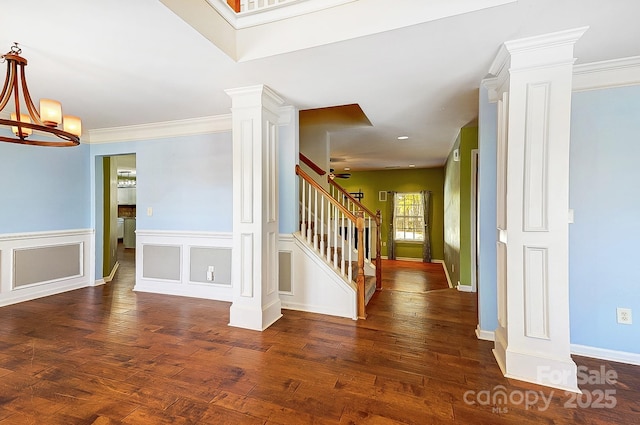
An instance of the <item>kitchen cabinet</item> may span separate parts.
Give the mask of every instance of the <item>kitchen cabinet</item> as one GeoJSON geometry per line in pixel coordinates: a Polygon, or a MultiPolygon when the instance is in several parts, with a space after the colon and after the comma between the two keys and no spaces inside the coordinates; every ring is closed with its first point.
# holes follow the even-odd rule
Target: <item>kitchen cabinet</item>
{"type": "Polygon", "coordinates": [[[125,248],[136,248],[136,237],[135,233],[136,227],[136,218],[124,218],[124,236],[123,243],[125,248]]]}
{"type": "Polygon", "coordinates": [[[118,191],[117,195],[118,199],[118,205],[136,205],[136,187],[120,187],[116,190],[118,191]]]}

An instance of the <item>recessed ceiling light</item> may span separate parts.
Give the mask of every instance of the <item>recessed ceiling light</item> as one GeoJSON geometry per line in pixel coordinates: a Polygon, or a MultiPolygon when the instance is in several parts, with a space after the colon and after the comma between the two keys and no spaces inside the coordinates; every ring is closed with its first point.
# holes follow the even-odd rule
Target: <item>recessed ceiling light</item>
{"type": "Polygon", "coordinates": [[[350,167],[345,167],[344,170],[346,171],[350,171],[350,167]]]}
{"type": "Polygon", "coordinates": [[[408,136],[398,136],[397,139],[400,140],[405,140],[409,138],[408,136]]]}

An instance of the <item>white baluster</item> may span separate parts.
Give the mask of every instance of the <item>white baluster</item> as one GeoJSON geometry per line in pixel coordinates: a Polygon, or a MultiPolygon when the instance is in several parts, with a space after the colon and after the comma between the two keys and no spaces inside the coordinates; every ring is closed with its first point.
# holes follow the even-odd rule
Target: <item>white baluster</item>
{"type": "Polygon", "coordinates": [[[353,265],[352,261],[353,247],[353,239],[354,241],[353,232],[353,222],[350,220],[348,220],[348,230],[347,234],[348,240],[348,280],[350,283],[353,279],[353,265]]]}
{"type": "Polygon", "coordinates": [[[367,217],[367,226],[365,229],[366,234],[366,238],[368,242],[365,246],[366,248],[368,245],[368,249],[365,251],[366,257],[366,258],[370,263],[372,259],[372,218],[369,214],[367,217]]]}
{"type": "Polygon", "coordinates": [[[324,230],[325,226],[324,207],[325,204],[324,199],[324,195],[320,200],[321,204],[320,208],[321,212],[320,225],[320,233],[319,231],[320,237],[320,249],[321,257],[324,253],[325,240],[324,236],[325,232],[324,230]]]}
{"type": "Polygon", "coordinates": [[[305,193],[306,191],[305,186],[306,182],[302,177],[301,180],[301,204],[300,225],[300,229],[301,235],[304,239],[305,235],[306,237],[304,221],[305,215],[305,193]]]}
{"type": "Polygon", "coordinates": [[[345,239],[344,228],[343,223],[344,225],[345,214],[341,212],[340,228],[341,238],[341,273],[343,277],[345,274],[345,239]]]}
{"type": "Polygon", "coordinates": [[[318,192],[319,192],[316,188],[315,192],[314,207],[314,217],[313,238],[313,243],[314,249],[318,250],[318,192]]]}
{"type": "Polygon", "coordinates": [[[326,258],[328,262],[331,262],[331,243],[332,237],[331,239],[332,222],[331,213],[333,205],[330,203],[328,203],[327,208],[328,219],[327,226],[327,245],[326,258]]]}
{"type": "Polygon", "coordinates": [[[334,205],[334,248],[333,259],[334,267],[338,268],[337,267],[337,252],[339,240],[338,228],[339,212],[338,207],[334,205]]]}
{"type": "Polygon", "coordinates": [[[313,186],[309,183],[309,192],[307,210],[307,242],[310,246],[312,242],[311,222],[312,206],[312,190],[313,186]]]}

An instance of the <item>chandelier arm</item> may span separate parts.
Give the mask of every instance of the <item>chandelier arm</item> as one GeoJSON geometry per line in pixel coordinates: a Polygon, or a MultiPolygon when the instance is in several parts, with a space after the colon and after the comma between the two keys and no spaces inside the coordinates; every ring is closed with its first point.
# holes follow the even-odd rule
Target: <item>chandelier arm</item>
{"type": "Polygon", "coordinates": [[[24,64],[20,64],[20,72],[22,88],[24,100],[32,120],[36,123],[40,125],[45,125],[42,121],[39,113],[32,100],[27,86],[25,72],[24,68],[24,64]]]}
{"type": "Polygon", "coordinates": [[[22,139],[12,138],[0,136],[0,141],[5,142],[13,143],[15,144],[30,145],[48,147],[69,147],[76,146],[80,143],[75,143],[71,141],[56,142],[52,142],[35,140],[29,140],[29,141],[22,139]]]}
{"type": "MultiPolygon", "coordinates": [[[[13,126],[28,128],[38,131],[51,134],[68,142],[48,142],[44,141],[36,143],[37,141],[34,140],[24,141],[24,144],[39,144],[42,146],[75,146],[79,144],[80,137],[70,133],[56,128],[39,125],[35,123],[30,123],[4,119],[0,119],[0,125],[13,126]],[[61,145],[58,143],[64,143],[61,145]]],[[[18,139],[9,139],[19,144],[18,139]]],[[[6,141],[7,138],[0,138],[2,140],[6,141]]]]}
{"type": "Polygon", "coordinates": [[[0,111],[2,111],[7,104],[10,98],[13,91],[13,77],[12,79],[13,72],[13,68],[11,64],[11,61],[7,61],[7,71],[5,81],[1,95],[0,100],[0,111]]]}
{"type": "Polygon", "coordinates": [[[34,104],[28,89],[25,73],[26,59],[20,56],[21,51],[16,43],[10,52],[0,57],[7,62],[7,73],[0,97],[0,112],[7,106],[12,97],[14,97],[15,109],[15,119],[4,119],[0,117],[0,125],[12,127],[15,137],[9,137],[0,134],[0,142],[6,142],[18,144],[55,147],[63,147],[76,146],[80,144],[80,136],[58,128],[56,122],[43,122],[39,111],[34,104]],[[34,132],[57,137],[60,141],[26,139],[34,132]],[[21,103],[26,106],[30,120],[25,118],[25,123],[20,112],[21,103]]]}

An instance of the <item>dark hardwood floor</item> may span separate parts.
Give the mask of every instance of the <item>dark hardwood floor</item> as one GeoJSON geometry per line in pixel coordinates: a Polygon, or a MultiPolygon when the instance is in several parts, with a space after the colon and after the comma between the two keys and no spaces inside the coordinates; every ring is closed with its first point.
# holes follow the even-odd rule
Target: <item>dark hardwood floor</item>
{"type": "Polygon", "coordinates": [[[440,266],[386,262],[385,290],[376,294],[368,306],[368,320],[359,321],[285,310],[284,317],[263,333],[228,327],[228,303],[132,292],[134,278],[133,251],[121,252],[121,267],[112,283],[0,308],[0,425],[18,424],[402,424],[640,424],[640,367],[576,357],[577,363],[594,370],[602,366],[617,373],[617,383],[586,385],[590,399],[577,399],[560,391],[503,378],[491,354],[492,343],[475,339],[476,295],[447,288],[440,266]],[[606,401],[616,403],[614,408],[597,408],[598,391],[608,394],[606,401]],[[490,402],[502,391],[509,397],[506,405],[490,402]]]}

